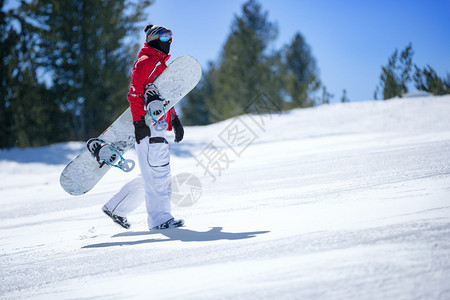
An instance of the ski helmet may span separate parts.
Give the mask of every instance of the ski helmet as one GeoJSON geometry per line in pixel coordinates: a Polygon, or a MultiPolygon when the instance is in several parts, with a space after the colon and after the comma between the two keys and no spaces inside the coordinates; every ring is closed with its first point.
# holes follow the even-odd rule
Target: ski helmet
{"type": "Polygon", "coordinates": [[[145,27],[144,31],[146,34],[146,42],[149,46],[154,48],[166,54],[170,53],[170,47],[172,40],[172,32],[168,29],[163,26],[150,24],[145,27]]]}

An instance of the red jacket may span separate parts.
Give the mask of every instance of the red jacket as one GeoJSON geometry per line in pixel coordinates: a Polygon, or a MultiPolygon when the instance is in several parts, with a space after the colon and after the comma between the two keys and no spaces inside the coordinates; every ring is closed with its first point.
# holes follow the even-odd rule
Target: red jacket
{"type": "MultiPolygon", "coordinates": [[[[166,61],[171,57],[145,44],[143,48],[139,52],[137,61],[134,64],[132,70],[130,88],[128,95],[128,102],[129,100],[133,121],[142,120],[145,113],[144,107],[145,105],[145,97],[144,93],[146,85],[153,82],[167,67],[166,61]]],[[[173,108],[166,113],[166,119],[169,125],[168,130],[172,130],[172,116],[170,112],[173,111],[173,114],[176,115],[175,109],[173,108]]]]}

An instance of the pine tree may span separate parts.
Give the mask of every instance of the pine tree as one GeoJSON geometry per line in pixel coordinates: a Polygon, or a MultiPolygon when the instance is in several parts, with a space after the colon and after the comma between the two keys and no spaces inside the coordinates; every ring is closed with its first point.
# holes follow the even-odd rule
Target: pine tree
{"type": "Polygon", "coordinates": [[[136,52],[129,56],[129,48],[136,47],[135,43],[126,46],[124,39],[137,30],[136,25],[142,18],[143,9],[152,1],[113,0],[101,1],[61,0],[34,0],[21,2],[17,10],[3,11],[4,1],[0,2],[2,9],[0,16],[1,42],[0,52],[2,56],[1,71],[0,125],[2,129],[0,139],[0,148],[14,146],[25,147],[42,145],[75,138],[83,140],[89,137],[97,135],[108,126],[115,117],[128,106],[126,95],[129,84],[129,71],[136,52]]]}
{"type": "Polygon", "coordinates": [[[408,92],[407,84],[411,81],[412,59],[414,52],[412,48],[412,44],[410,43],[402,52],[400,56],[399,62],[400,76],[400,83],[402,95],[408,92]]]}
{"type": "Polygon", "coordinates": [[[242,12],[242,16],[236,16],[233,22],[230,34],[224,46],[224,49],[219,60],[218,66],[214,74],[214,90],[212,96],[205,100],[211,111],[210,118],[212,122],[221,120],[244,113],[246,107],[248,107],[255,96],[264,89],[266,85],[270,84],[268,75],[271,71],[271,66],[267,66],[267,58],[266,51],[269,44],[275,39],[277,32],[277,27],[272,23],[268,21],[267,12],[263,12],[261,7],[255,0],[249,0],[243,5],[242,12]]]}
{"type": "MultiPolygon", "coordinates": [[[[59,123],[63,121],[64,114],[55,103],[51,94],[44,82],[39,80],[39,68],[38,61],[39,57],[36,45],[39,37],[30,23],[29,16],[22,13],[20,9],[1,13],[8,20],[8,24],[5,28],[6,36],[5,42],[2,46],[2,53],[4,68],[2,66],[2,112],[1,122],[5,129],[2,135],[1,147],[9,147],[16,146],[21,147],[38,146],[61,140],[62,136],[62,131],[59,123]]],[[[22,7],[27,3],[22,3],[22,7]]]]}
{"type": "Polygon", "coordinates": [[[415,72],[413,78],[414,78],[415,86],[418,90],[425,91],[429,92],[435,95],[442,95],[450,93],[450,74],[446,75],[449,79],[447,82],[439,77],[436,72],[431,66],[427,65],[425,68],[421,69],[415,64],[415,72]]]}
{"type": "Polygon", "coordinates": [[[343,94],[341,98],[341,103],[349,102],[349,100],[347,96],[347,92],[346,89],[343,89],[343,94]]]}
{"type": "Polygon", "coordinates": [[[322,86],[322,98],[321,100],[322,104],[330,104],[330,100],[334,97],[334,95],[328,92],[325,86],[322,86]]]}
{"type": "MultiPolygon", "coordinates": [[[[284,46],[280,52],[270,48],[271,43],[275,40],[278,34],[278,29],[276,25],[268,20],[268,15],[255,0],[249,0],[242,7],[241,15],[236,16],[232,24],[231,32],[226,41],[218,61],[210,66],[196,89],[188,95],[188,100],[182,103],[184,121],[188,124],[203,124],[215,122],[246,113],[258,113],[255,104],[263,98],[270,103],[273,109],[289,109],[293,107],[306,107],[316,104],[312,94],[319,89],[321,84],[315,60],[310,47],[300,33],[296,34],[291,44],[284,46]]],[[[327,99],[331,98],[332,94],[326,93],[327,99]]]]}
{"type": "MultiPolygon", "coordinates": [[[[382,72],[380,76],[380,85],[384,100],[396,97],[402,97],[402,95],[408,92],[407,84],[411,79],[410,75],[412,67],[412,57],[414,53],[412,49],[411,42],[401,53],[399,57],[397,48],[389,59],[387,65],[382,67],[382,72]]],[[[378,87],[376,92],[377,94],[378,87]]]]}
{"type": "Polygon", "coordinates": [[[12,27],[12,22],[11,11],[7,12],[3,11],[4,1],[0,1],[0,33],[0,57],[2,58],[0,61],[0,128],[1,126],[0,135],[0,148],[12,147],[15,141],[14,137],[15,133],[13,126],[13,122],[11,110],[11,104],[12,70],[13,69],[12,62],[14,58],[14,47],[19,43],[19,37],[16,31],[12,27]]]}
{"type": "Polygon", "coordinates": [[[209,63],[207,71],[203,72],[202,79],[195,89],[190,92],[187,96],[186,101],[181,101],[181,106],[183,114],[183,123],[186,125],[206,125],[210,123],[210,110],[206,103],[208,98],[212,96],[213,91],[213,87],[215,68],[213,63],[209,63]]]}
{"type": "Polygon", "coordinates": [[[288,108],[297,107],[306,107],[314,105],[311,94],[319,89],[321,84],[318,78],[318,72],[315,59],[312,54],[311,48],[306,42],[303,36],[299,33],[297,33],[292,42],[287,48],[285,55],[285,59],[287,82],[287,90],[290,96],[291,100],[290,104],[288,108]]]}
{"type": "Polygon", "coordinates": [[[51,86],[57,104],[71,115],[71,138],[84,140],[100,133],[127,107],[126,95],[129,84],[129,69],[135,57],[130,54],[123,42],[125,37],[135,30],[136,22],[142,20],[142,10],[149,5],[150,1],[135,2],[123,0],[87,1],[76,0],[35,0],[23,7],[23,12],[35,20],[41,21],[39,25],[34,28],[40,36],[38,45],[42,59],[38,62],[46,69],[52,81],[51,86]]]}

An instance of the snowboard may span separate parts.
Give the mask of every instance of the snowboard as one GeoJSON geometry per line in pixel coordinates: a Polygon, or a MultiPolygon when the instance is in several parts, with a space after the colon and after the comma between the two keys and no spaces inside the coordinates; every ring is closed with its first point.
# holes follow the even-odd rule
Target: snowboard
{"type": "MultiPolygon", "coordinates": [[[[134,162],[123,157],[123,154],[133,146],[135,142],[134,129],[131,111],[129,107],[102,133],[98,137],[89,140],[86,149],[77,156],[65,167],[60,176],[60,184],[65,191],[72,195],[80,195],[88,193],[113,166],[129,172],[134,166],[134,162]],[[106,159],[107,156],[110,160],[106,159]]],[[[164,110],[157,114],[153,114],[152,118],[146,117],[147,124],[159,119],[194,88],[198,83],[201,77],[202,71],[201,67],[197,60],[190,56],[181,56],[173,61],[153,83],[158,89],[161,97],[164,101],[164,110]]]]}

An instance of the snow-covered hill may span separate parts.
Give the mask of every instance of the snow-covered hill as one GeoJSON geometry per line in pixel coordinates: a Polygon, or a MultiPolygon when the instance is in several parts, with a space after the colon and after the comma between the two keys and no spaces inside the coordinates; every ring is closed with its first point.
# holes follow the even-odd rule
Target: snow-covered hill
{"type": "MultiPolygon", "coordinates": [[[[172,144],[172,174],[178,178],[183,173],[200,180],[179,186],[174,182],[174,201],[182,201],[183,207],[173,205],[173,215],[186,219],[186,227],[154,233],[147,230],[144,206],[128,217],[133,227],[127,231],[115,226],[101,211],[101,207],[122,185],[139,173],[138,169],[129,174],[111,170],[93,190],[83,196],[73,197],[64,192],[59,185],[59,175],[66,163],[85,146],[80,141],[33,149],[0,151],[0,259],[1,269],[0,298],[5,299],[119,299],[217,299],[450,299],[450,96],[339,104],[277,114],[267,110],[265,115],[246,115],[208,126],[186,128],[185,140],[180,144],[172,144]]],[[[133,149],[125,156],[137,159],[133,149]]]]}

